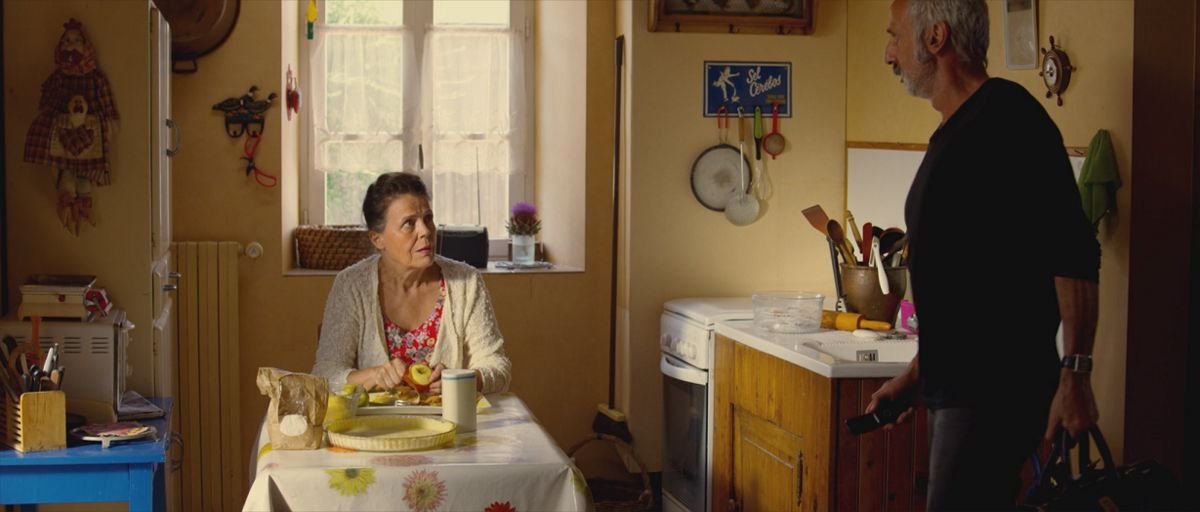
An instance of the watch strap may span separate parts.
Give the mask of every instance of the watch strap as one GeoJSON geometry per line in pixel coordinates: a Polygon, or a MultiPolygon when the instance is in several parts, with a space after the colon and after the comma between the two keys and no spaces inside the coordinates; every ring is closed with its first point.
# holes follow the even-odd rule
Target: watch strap
{"type": "Polygon", "coordinates": [[[1069,369],[1076,373],[1090,373],[1093,365],[1093,359],[1091,355],[1081,354],[1072,354],[1070,355],[1064,356],[1061,362],[1061,367],[1069,369]]]}

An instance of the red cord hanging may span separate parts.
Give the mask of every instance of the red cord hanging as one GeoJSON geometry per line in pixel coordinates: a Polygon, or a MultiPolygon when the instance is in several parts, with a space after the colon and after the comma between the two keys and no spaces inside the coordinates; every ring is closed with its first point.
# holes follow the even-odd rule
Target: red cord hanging
{"type": "Polygon", "coordinates": [[[255,162],[255,157],[262,137],[261,133],[252,135],[248,133],[246,141],[244,145],[244,157],[240,157],[247,162],[245,170],[247,176],[253,175],[256,182],[261,185],[268,188],[273,187],[278,183],[278,178],[260,169],[255,162]]]}

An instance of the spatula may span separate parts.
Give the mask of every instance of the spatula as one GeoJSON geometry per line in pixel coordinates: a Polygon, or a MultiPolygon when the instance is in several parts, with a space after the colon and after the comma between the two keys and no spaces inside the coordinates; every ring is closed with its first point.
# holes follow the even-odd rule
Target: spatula
{"type": "Polygon", "coordinates": [[[871,254],[871,247],[874,234],[872,227],[872,223],[868,222],[863,224],[863,235],[861,248],[862,254],[862,263],[864,266],[869,265],[871,254]]]}
{"type": "Polygon", "coordinates": [[[803,215],[814,228],[825,236],[829,236],[828,228],[829,218],[820,205],[815,205],[801,211],[803,215]]]}
{"type": "Polygon", "coordinates": [[[871,251],[877,273],[881,291],[883,295],[890,295],[890,286],[888,282],[882,259],[880,255],[878,238],[872,240],[871,251]]]}
{"type": "Polygon", "coordinates": [[[861,233],[853,215],[850,210],[846,210],[846,217],[847,231],[849,231],[855,242],[861,248],[863,241],[861,233]]]}

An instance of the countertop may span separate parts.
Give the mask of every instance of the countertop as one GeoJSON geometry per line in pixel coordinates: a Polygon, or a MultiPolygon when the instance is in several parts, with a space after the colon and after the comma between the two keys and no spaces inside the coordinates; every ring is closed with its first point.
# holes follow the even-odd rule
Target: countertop
{"type": "Polygon", "coordinates": [[[716,323],[716,333],[731,339],[743,345],[786,361],[828,378],[890,378],[902,373],[917,350],[916,337],[901,340],[887,340],[871,341],[856,337],[851,332],[827,330],[805,334],[785,334],[764,332],[755,329],[751,320],[730,320],[716,323]],[[860,362],[837,357],[831,354],[852,354],[860,350],[876,350],[879,357],[879,362],[860,362]]]}

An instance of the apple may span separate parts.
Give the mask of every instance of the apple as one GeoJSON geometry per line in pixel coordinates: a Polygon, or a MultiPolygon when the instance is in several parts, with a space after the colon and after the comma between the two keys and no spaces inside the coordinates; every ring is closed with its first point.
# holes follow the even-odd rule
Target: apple
{"type": "Polygon", "coordinates": [[[407,371],[402,379],[403,381],[417,391],[423,393],[429,390],[432,373],[432,368],[426,364],[422,363],[416,363],[409,366],[407,371]]]}
{"type": "Polygon", "coordinates": [[[354,399],[357,403],[358,406],[366,406],[368,402],[368,396],[364,389],[359,384],[345,384],[337,394],[341,396],[354,399]]]}

